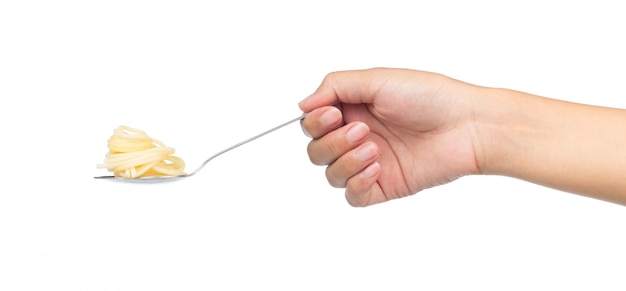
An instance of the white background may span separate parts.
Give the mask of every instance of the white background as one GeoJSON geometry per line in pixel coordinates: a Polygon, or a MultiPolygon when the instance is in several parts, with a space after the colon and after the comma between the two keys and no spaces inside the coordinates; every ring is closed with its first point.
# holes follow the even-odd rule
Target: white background
{"type": "Polygon", "coordinates": [[[307,140],[296,123],[214,160],[195,178],[163,185],[133,185],[91,179],[108,173],[94,167],[103,160],[111,130],[122,124],[138,128],[174,147],[192,170],[216,151],[301,114],[296,103],[313,92],[329,71],[385,66],[429,70],[483,86],[505,87],[570,101],[626,108],[625,10],[619,1],[308,1],[229,1],[119,1],[0,1],[0,240],[0,290],[420,290],[626,290],[626,208],[502,177],[469,177],[402,199],[367,208],[352,208],[345,202],[342,190],[327,186],[322,167],[311,166],[306,155],[307,140]]]}

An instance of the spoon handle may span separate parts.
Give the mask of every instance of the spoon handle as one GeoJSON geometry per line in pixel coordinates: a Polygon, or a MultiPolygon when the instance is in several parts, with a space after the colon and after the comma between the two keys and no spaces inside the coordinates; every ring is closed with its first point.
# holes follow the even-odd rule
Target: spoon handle
{"type": "Polygon", "coordinates": [[[202,163],[195,171],[188,175],[189,176],[195,175],[197,173],[209,162],[213,159],[220,155],[238,147],[268,134],[288,125],[294,122],[299,121],[305,118],[308,113],[304,113],[297,117],[272,128],[256,135],[240,142],[229,147],[215,154],[202,163]]]}

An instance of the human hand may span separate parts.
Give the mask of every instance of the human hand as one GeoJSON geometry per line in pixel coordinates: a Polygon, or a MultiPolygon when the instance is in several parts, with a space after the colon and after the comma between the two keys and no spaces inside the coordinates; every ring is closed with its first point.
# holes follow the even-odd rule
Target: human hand
{"type": "Polygon", "coordinates": [[[481,88],[434,73],[400,69],[368,69],[370,70],[336,72],[328,75],[314,93],[299,103],[300,108],[309,114],[302,122],[303,129],[313,138],[307,149],[311,161],[317,165],[327,165],[326,176],[331,186],[344,188],[347,201],[354,206],[366,206],[413,194],[421,190],[452,181],[462,176],[480,172],[480,164],[477,158],[478,148],[472,110],[473,98],[481,88]]]}

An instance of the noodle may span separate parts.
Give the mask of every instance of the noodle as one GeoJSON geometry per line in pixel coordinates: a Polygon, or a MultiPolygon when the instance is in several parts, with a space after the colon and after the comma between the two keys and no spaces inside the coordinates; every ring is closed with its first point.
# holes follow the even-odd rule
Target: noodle
{"type": "Polygon", "coordinates": [[[172,156],[174,149],[170,147],[166,147],[163,143],[155,139],[150,138],[145,132],[125,126],[121,126],[114,130],[114,134],[108,141],[109,152],[107,153],[103,164],[98,164],[96,168],[105,168],[117,177],[126,178],[137,178],[155,176],[173,176],[186,175],[183,171],[185,166],[184,162],[180,157],[172,156]]]}

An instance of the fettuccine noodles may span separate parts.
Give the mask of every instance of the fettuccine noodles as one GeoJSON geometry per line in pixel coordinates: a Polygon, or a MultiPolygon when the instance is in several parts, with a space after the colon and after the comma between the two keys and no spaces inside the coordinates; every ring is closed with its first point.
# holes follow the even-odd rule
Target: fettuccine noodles
{"type": "Polygon", "coordinates": [[[105,168],[117,177],[126,178],[137,178],[155,176],[176,176],[185,174],[183,171],[185,166],[184,161],[180,158],[171,155],[175,152],[173,148],[167,147],[161,142],[148,136],[145,132],[126,126],[121,126],[114,130],[114,134],[108,141],[109,152],[107,153],[103,164],[96,165],[99,168],[105,168]]]}

